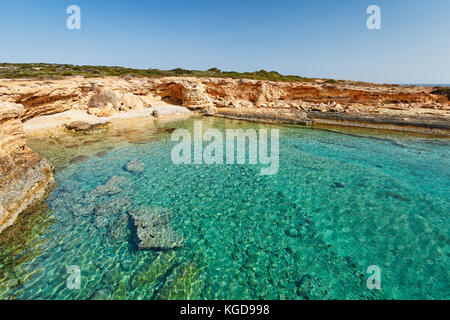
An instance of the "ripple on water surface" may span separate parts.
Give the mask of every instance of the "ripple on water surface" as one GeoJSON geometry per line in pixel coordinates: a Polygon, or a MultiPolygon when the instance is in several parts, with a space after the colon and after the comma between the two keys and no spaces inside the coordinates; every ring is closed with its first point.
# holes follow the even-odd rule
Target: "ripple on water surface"
{"type": "MultiPolygon", "coordinates": [[[[315,299],[448,298],[448,231],[450,206],[448,195],[450,184],[450,144],[448,140],[374,133],[360,136],[287,126],[280,128],[280,169],[276,176],[260,176],[260,167],[249,165],[172,165],[170,135],[174,128],[192,128],[194,119],[162,123],[158,122],[113,128],[108,132],[99,132],[88,135],[62,135],[29,138],[29,145],[55,164],[57,186],[43,205],[35,211],[21,216],[16,224],[0,235],[0,298],[41,299],[315,299]],[[172,229],[183,239],[181,246],[168,250],[138,250],[136,230],[129,213],[142,207],[163,208],[170,213],[172,229]],[[368,291],[366,268],[371,265],[380,266],[382,273],[382,290],[368,291]],[[67,289],[67,266],[78,266],[81,271],[80,290],[67,289]],[[126,164],[135,159],[139,170],[127,170],[126,164]]],[[[220,119],[204,118],[203,128],[272,128],[274,126],[220,119]]]]}

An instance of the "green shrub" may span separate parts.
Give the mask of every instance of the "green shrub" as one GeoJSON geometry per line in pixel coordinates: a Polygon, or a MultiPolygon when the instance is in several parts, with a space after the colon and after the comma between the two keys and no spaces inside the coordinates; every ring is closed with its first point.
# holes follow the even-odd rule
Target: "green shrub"
{"type": "Polygon", "coordinates": [[[11,79],[18,78],[43,78],[54,79],[69,76],[82,76],[87,78],[103,76],[118,76],[155,77],[178,76],[209,77],[215,77],[239,79],[248,79],[278,81],[291,82],[301,82],[314,81],[314,79],[291,75],[283,75],[275,71],[269,71],[263,70],[252,72],[223,71],[218,68],[211,68],[205,71],[195,70],[188,70],[180,68],[169,70],[162,70],[150,68],[148,69],[135,69],[113,66],[109,67],[105,66],[83,66],[64,64],[65,65],[36,63],[32,64],[20,64],[0,63],[0,78],[7,78],[11,79]]]}
{"type": "Polygon", "coordinates": [[[450,101],[450,88],[446,87],[438,87],[433,91],[432,90],[431,94],[442,95],[447,95],[447,97],[450,101]]]}

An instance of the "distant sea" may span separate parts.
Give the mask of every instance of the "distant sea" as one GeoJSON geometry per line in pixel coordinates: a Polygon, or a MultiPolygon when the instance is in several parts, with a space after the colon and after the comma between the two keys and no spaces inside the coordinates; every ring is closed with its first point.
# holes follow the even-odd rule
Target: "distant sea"
{"type": "Polygon", "coordinates": [[[450,84],[403,84],[401,85],[416,86],[433,87],[450,87],[450,84]]]}

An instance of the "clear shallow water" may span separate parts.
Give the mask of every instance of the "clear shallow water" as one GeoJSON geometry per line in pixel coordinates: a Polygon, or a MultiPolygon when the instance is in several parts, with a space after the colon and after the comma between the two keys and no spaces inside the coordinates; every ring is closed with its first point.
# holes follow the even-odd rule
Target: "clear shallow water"
{"type": "MultiPolygon", "coordinates": [[[[175,128],[193,128],[193,119],[175,122],[140,124],[85,136],[56,136],[29,139],[29,145],[55,163],[57,186],[40,210],[22,216],[17,224],[0,235],[0,298],[41,299],[304,299],[436,299],[449,297],[449,278],[450,140],[369,132],[358,136],[321,130],[287,127],[280,127],[280,169],[276,176],[259,176],[260,167],[251,165],[173,165],[170,156],[174,143],[170,141],[170,132],[175,128]],[[142,251],[137,249],[135,231],[127,212],[141,206],[170,208],[173,228],[185,239],[181,248],[165,251],[142,251]],[[113,176],[125,177],[120,193],[93,198],[89,196],[95,188],[106,183],[113,176]],[[368,291],[366,268],[377,264],[381,269],[382,290],[368,291]],[[66,287],[67,269],[71,264],[81,268],[81,290],[70,290],[66,287]],[[128,173],[123,166],[134,158],[146,163],[143,174],[128,173]],[[93,212],[106,204],[111,214],[107,221],[97,221],[93,212]]],[[[204,117],[203,128],[272,128],[274,126],[204,117]]]]}

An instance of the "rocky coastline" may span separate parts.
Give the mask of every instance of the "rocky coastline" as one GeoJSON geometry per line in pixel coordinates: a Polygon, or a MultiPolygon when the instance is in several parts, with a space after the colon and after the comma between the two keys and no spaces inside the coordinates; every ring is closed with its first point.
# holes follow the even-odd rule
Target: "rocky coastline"
{"type": "Polygon", "coordinates": [[[55,80],[28,79],[24,80],[0,80],[0,232],[12,224],[18,215],[39,201],[53,185],[52,165],[26,146],[26,135],[37,131],[48,130],[59,127],[82,131],[124,119],[143,118],[152,120],[193,115],[199,113],[206,115],[256,121],[305,125],[330,124],[428,133],[450,136],[450,100],[448,95],[436,93],[434,88],[391,85],[383,85],[346,81],[331,83],[324,80],[309,82],[288,82],[219,78],[174,77],[158,78],[118,77],[86,78],[79,76],[55,80]]]}
{"type": "Polygon", "coordinates": [[[25,135],[20,118],[25,112],[24,108],[19,104],[7,103],[1,103],[0,106],[0,213],[0,232],[13,224],[18,215],[40,201],[54,184],[53,169],[51,164],[27,147],[25,135]]]}

